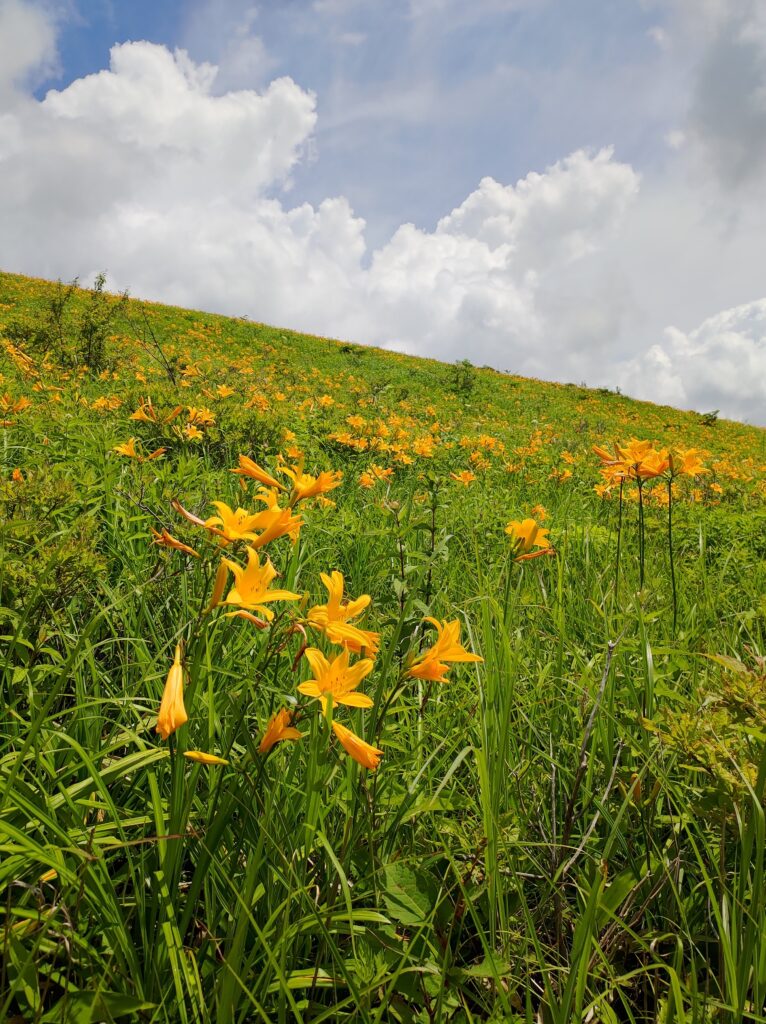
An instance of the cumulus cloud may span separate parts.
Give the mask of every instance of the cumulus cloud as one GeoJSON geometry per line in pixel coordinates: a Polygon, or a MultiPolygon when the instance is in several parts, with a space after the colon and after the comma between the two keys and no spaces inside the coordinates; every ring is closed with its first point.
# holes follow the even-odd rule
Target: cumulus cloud
{"type": "MultiPolygon", "coordinates": [[[[139,294],[251,316],[317,331],[454,359],[469,348],[477,360],[542,373],[546,368],[535,347],[543,340],[564,357],[568,337],[549,316],[540,297],[563,294],[568,278],[608,237],[638,189],[638,175],[606,149],[591,155],[581,151],[510,186],[488,178],[430,233],[405,224],[365,263],[364,223],[341,197],[289,208],[280,192],[310,139],[316,121],[315,98],[286,77],[272,82],[265,90],[216,92],[216,68],[150,43],[136,42],[113,47],[109,69],[83,78],[9,116],[13,122],[0,167],[4,186],[0,206],[5,228],[0,247],[3,264],[53,276],[88,275],[105,266],[114,284],[139,294]]],[[[570,302],[567,315],[582,317],[584,312],[570,302]]]]}
{"type": "Polygon", "coordinates": [[[725,310],[707,319],[695,329],[686,333],[674,327],[666,328],[664,342],[652,346],[642,359],[633,361],[625,370],[624,377],[631,380],[640,397],[653,401],[701,411],[719,410],[723,416],[748,419],[752,422],[763,423],[766,410],[766,298],[725,310]]]}
{"type": "Polygon", "coordinates": [[[42,9],[19,0],[0,0],[0,103],[8,102],[10,94],[50,73],[56,66],[56,44],[55,27],[50,19],[42,9]]]}
{"type": "Polygon", "coordinates": [[[547,377],[554,359],[559,373],[582,374],[584,366],[591,370],[593,350],[604,339],[600,332],[590,337],[586,349],[578,347],[576,319],[591,319],[594,301],[607,300],[603,281],[595,297],[587,287],[578,291],[570,287],[575,279],[586,280],[588,258],[599,250],[616,229],[625,210],[638,191],[638,176],[628,165],[616,162],[610,149],[592,155],[580,150],[541,173],[532,173],[513,186],[504,186],[489,177],[457,208],[440,220],[433,234],[405,225],[374,255],[367,286],[386,323],[397,330],[396,342],[407,350],[454,359],[469,350],[476,361],[547,377]],[[562,311],[571,324],[565,329],[562,311]]]}

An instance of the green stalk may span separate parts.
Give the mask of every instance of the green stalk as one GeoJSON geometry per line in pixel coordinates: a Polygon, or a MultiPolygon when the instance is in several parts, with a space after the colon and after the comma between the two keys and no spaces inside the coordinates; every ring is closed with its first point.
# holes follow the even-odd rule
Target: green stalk
{"type": "Polygon", "coordinates": [[[622,531],[623,509],[623,499],[624,477],[620,479],[619,501],[618,523],[617,532],[616,561],[615,570],[615,596],[617,596],[619,580],[622,531]]]}
{"type": "Polygon", "coordinates": [[[677,593],[675,572],[673,543],[672,522],[672,483],[673,479],[672,474],[668,477],[668,537],[670,568],[672,592],[673,616],[673,635],[675,635],[677,623],[677,593]]]}
{"type": "Polygon", "coordinates": [[[643,481],[639,476],[637,480],[639,499],[639,516],[638,520],[639,526],[639,590],[643,590],[645,574],[645,543],[644,520],[643,493],[643,481]]]}

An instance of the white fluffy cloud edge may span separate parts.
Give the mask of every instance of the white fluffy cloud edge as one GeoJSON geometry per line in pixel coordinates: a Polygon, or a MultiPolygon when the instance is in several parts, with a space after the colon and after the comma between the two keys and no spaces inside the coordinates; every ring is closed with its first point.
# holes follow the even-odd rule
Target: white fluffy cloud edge
{"type": "MultiPolygon", "coordinates": [[[[365,251],[365,223],[342,196],[289,207],[290,174],[306,157],[317,119],[316,98],[289,78],[278,78],[262,91],[216,91],[216,68],[146,41],[113,46],[109,68],[36,98],[18,83],[52,53],[50,36],[27,23],[23,59],[18,57],[0,93],[0,263],[5,269],[52,278],[87,280],[103,268],[111,288],[144,298],[223,313],[450,361],[459,358],[524,375],[619,388],[636,397],[760,423],[766,421],[766,298],[715,313],[687,332],[655,321],[645,313],[651,301],[623,253],[640,210],[642,183],[637,172],[608,149],[577,152],[509,186],[488,178],[430,231],[406,223],[376,252],[365,251]]],[[[0,11],[18,35],[27,6],[11,0],[0,11]]]]}

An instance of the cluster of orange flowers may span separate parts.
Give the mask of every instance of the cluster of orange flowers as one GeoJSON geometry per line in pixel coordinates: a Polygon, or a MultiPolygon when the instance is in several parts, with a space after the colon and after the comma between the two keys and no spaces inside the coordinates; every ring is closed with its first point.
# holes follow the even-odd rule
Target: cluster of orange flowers
{"type": "Polygon", "coordinates": [[[678,476],[696,477],[708,472],[701,461],[702,453],[697,449],[678,449],[674,452],[664,449],[658,449],[649,441],[633,438],[625,444],[615,444],[613,453],[600,446],[593,446],[593,451],[601,461],[601,473],[604,483],[596,485],[595,490],[602,497],[608,495],[613,488],[629,480],[643,482],[661,477],[672,479],[678,476]]]}
{"type": "MultiPolygon", "coordinates": [[[[305,472],[302,458],[292,467],[280,460],[276,472],[290,480],[289,487],[248,457],[241,455],[235,473],[262,485],[254,497],[266,506],[255,514],[241,508],[233,509],[221,500],[213,502],[217,514],[203,520],[174,501],[173,508],[187,520],[207,533],[219,548],[242,543],[248,564],[224,556],[220,560],[207,613],[224,607],[226,616],[244,618],[260,629],[267,629],[274,619],[271,603],[300,601],[300,594],[271,586],[278,574],[268,557],[262,563],[259,548],[285,535],[296,541],[304,520],[294,511],[300,502],[322,496],[342,483],[340,472],[322,472],[315,477],[305,472]],[[279,497],[287,497],[285,507],[279,506],[279,497]],[[226,594],[230,575],[234,579],[226,594]]],[[[332,731],[348,754],[365,768],[375,771],[384,752],[361,738],[331,715],[336,706],[372,708],[373,698],[357,689],[372,671],[380,645],[380,635],[361,626],[358,621],[372,601],[368,594],[352,600],[344,599],[345,579],[339,571],[320,575],[328,598],[293,620],[288,633],[306,635],[312,629],[341,650],[334,657],[305,642],[295,663],[306,658],[312,677],[297,686],[299,694],[318,701],[324,715],[330,714],[332,731]]],[[[437,629],[437,639],[432,646],[407,660],[404,678],[444,682],[451,662],[480,662],[482,658],[466,651],[460,644],[460,623],[426,619],[437,629]]],[[[155,729],[164,740],[189,720],[183,697],[182,647],[179,643],[167,678],[155,729]]],[[[271,717],[258,747],[265,756],[279,741],[300,739],[304,735],[296,728],[294,711],[284,707],[271,717]]],[[[200,559],[199,551],[163,530],[154,532],[154,543],[200,559]]],[[[225,759],[200,751],[188,751],[186,757],[208,764],[226,763],[225,759]]]]}
{"type": "Polygon", "coordinates": [[[369,490],[374,487],[379,483],[388,483],[393,475],[393,469],[389,468],[384,468],[374,463],[359,476],[359,485],[369,490]]]}
{"type": "Polygon", "coordinates": [[[0,396],[0,413],[4,417],[0,422],[0,426],[6,427],[14,425],[16,421],[7,417],[17,415],[23,412],[33,404],[28,398],[23,396],[15,400],[10,394],[6,393],[0,396]]]}

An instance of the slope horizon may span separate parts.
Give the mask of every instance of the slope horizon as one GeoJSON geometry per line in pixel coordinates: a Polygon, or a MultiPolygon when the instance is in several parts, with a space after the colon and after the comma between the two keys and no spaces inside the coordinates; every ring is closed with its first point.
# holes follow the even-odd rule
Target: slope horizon
{"type": "MultiPolygon", "coordinates": [[[[433,364],[450,368],[462,360],[450,361],[432,356],[423,356],[407,351],[406,347],[387,347],[368,343],[352,338],[340,338],[297,329],[288,324],[270,323],[253,318],[245,314],[239,316],[219,310],[175,304],[133,293],[128,289],[124,292],[111,290],[106,272],[105,292],[115,298],[125,295],[129,301],[163,310],[220,318],[226,321],[245,323],[275,331],[285,331],[296,336],[335,345],[354,345],[379,354],[401,356],[424,366],[433,364]]],[[[553,387],[575,388],[596,394],[611,394],[633,404],[655,410],[667,410],[698,419],[711,415],[717,422],[733,424],[751,429],[766,435],[766,424],[751,423],[747,420],[717,415],[718,410],[686,408],[640,398],[622,390],[618,385],[614,388],[590,385],[585,381],[567,381],[521,374],[510,368],[470,363],[477,371],[500,375],[510,379],[516,379],[553,387]]],[[[0,278],[7,277],[47,286],[62,285],[66,287],[76,281],[78,291],[87,292],[93,282],[75,277],[67,281],[60,278],[56,280],[35,275],[22,274],[0,266],[0,278]]],[[[470,361],[467,354],[461,358],[470,361]]]]}

